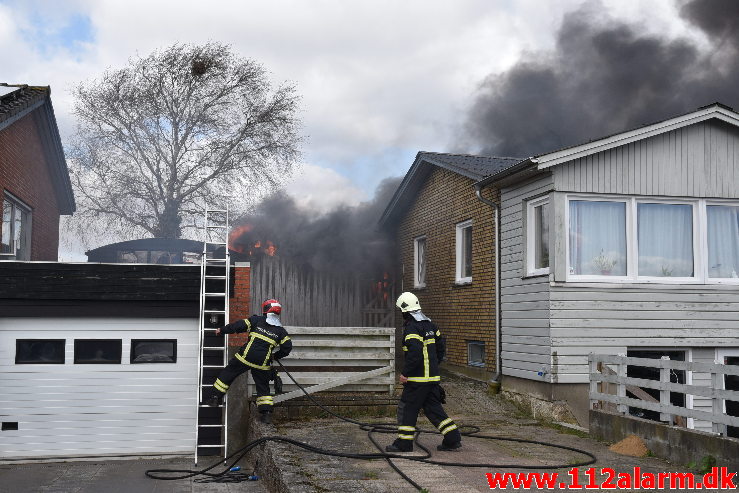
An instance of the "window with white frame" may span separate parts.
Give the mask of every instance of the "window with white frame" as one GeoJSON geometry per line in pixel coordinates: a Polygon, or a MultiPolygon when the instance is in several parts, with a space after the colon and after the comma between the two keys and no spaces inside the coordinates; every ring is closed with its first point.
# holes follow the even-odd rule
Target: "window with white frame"
{"type": "Polygon", "coordinates": [[[735,279],[739,278],[739,206],[707,204],[706,208],[707,222],[707,274],[709,278],[722,279],[720,278],[735,279]]]}
{"type": "Polygon", "coordinates": [[[7,192],[5,192],[2,204],[2,222],[0,228],[0,259],[9,256],[17,260],[30,260],[31,232],[31,209],[21,201],[7,192]]]}
{"type": "Polygon", "coordinates": [[[569,196],[567,207],[568,224],[567,247],[568,280],[611,280],[619,282],[739,282],[739,204],[722,201],[663,199],[638,197],[569,196]]]}
{"type": "Polygon", "coordinates": [[[569,255],[570,275],[626,276],[627,268],[626,229],[626,202],[585,200],[570,200],[569,205],[569,242],[570,246],[569,255]]]}
{"type": "Polygon", "coordinates": [[[550,209],[548,196],[530,201],[527,204],[527,275],[541,275],[549,273],[549,213],[550,209]]]}
{"type": "Polygon", "coordinates": [[[456,283],[470,283],[472,280],[472,219],[456,225],[456,283]]]}
{"type": "Polygon", "coordinates": [[[414,288],[422,288],[426,286],[426,251],[427,240],[425,236],[414,239],[414,288]]]}

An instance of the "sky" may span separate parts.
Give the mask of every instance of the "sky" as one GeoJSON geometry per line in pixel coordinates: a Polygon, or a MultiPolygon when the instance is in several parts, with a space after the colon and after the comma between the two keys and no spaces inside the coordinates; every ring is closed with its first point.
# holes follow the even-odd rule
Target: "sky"
{"type": "MultiPolygon", "coordinates": [[[[337,0],[205,1],[0,0],[0,82],[51,85],[53,102],[63,142],[75,129],[71,92],[76,83],[97,77],[107,68],[121,68],[132,55],[144,55],[175,42],[202,43],[210,40],[229,43],[239,55],[257,60],[267,68],[275,84],[290,80],[302,97],[301,112],[304,140],[301,170],[288,183],[286,189],[299,205],[320,212],[369,200],[382,178],[405,175],[417,151],[474,152],[486,146],[471,144],[465,135],[465,124],[486,82],[529,58],[555,48],[558,30],[567,14],[582,7],[583,0],[406,0],[337,0]]],[[[666,39],[697,35],[688,30],[674,0],[591,0],[587,2],[604,20],[626,22],[645,34],[666,39]]]]}

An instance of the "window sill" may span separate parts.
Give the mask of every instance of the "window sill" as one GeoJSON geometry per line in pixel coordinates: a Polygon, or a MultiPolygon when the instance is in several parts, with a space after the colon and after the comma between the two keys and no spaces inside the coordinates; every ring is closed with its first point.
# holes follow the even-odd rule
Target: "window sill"
{"type": "Polygon", "coordinates": [[[472,285],[472,281],[471,279],[469,280],[458,280],[454,282],[452,286],[455,287],[459,287],[472,285]]]}
{"type": "Polygon", "coordinates": [[[546,278],[550,277],[548,272],[546,273],[535,273],[527,274],[521,277],[522,280],[540,278],[546,278]]]}
{"type": "Polygon", "coordinates": [[[414,291],[424,291],[428,289],[427,285],[423,284],[425,285],[418,285],[413,287],[414,291]]]}

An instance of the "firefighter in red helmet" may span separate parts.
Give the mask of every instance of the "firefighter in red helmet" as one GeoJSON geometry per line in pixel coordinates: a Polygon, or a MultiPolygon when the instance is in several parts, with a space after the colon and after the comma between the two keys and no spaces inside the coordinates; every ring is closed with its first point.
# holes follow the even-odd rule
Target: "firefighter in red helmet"
{"type": "Polygon", "coordinates": [[[211,396],[206,402],[210,406],[222,406],[223,399],[231,384],[237,377],[247,371],[251,369],[257,392],[257,398],[256,402],[261,421],[270,424],[273,406],[273,399],[270,393],[269,382],[273,374],[271,363],[273,359],[280,359],[286,357],[292,349],[292,343],[286,330],[280,322],[281,305],[276,299],[267,299],[262,304],[262,316],[253,315],[247,319],[237,321],[217,330],[215,335],[247,332],[248,336],[247,342],[241,346],[234,356],[220,373],[214,383],[211,396]],[[277,351],[273,352],[276,347],[280,347],[277,351]]]}

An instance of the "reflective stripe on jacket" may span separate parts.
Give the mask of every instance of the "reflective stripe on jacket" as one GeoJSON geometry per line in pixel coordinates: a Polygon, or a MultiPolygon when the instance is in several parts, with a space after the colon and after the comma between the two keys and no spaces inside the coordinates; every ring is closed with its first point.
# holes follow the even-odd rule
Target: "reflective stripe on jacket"
{"type": "Polygon", "coordinates": [[[433,323],[427,320],[419,321],[411,319],[404,324],[403,339],[403,349],[405,356],[404,367],[402,373],[410,382],[423,383],[435,383],[440,381],[439,362],[443,359],[445,351],[445,345],[440,332],[433,323]]]}
{"type": "Polygon", "coordinates": [[[283,327],[269,324],[264,316],[253,315],[248,319],[240,320],[224,327],[222,331],[225,334],[248,332],[248,341],[242,346],[234,356],[240,361],[250,367],[262,370],[270,370],[272,358],[279,359],[287,356],[292,348],[292,343],[287,332],[283,327]],[[280,348],[277,352],[272,353],[276,345],[280,348]]]}

